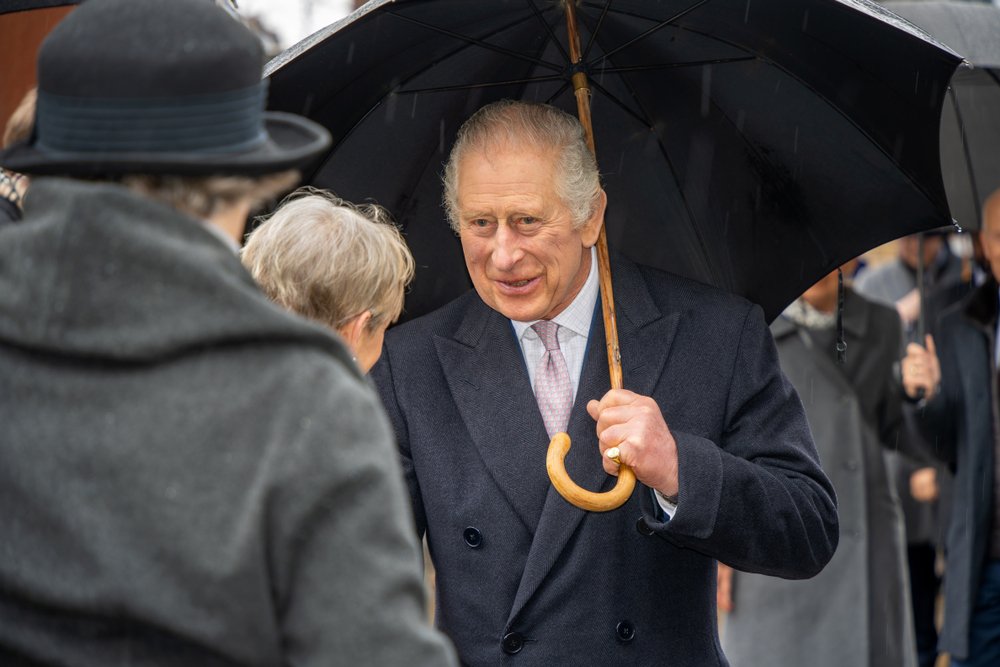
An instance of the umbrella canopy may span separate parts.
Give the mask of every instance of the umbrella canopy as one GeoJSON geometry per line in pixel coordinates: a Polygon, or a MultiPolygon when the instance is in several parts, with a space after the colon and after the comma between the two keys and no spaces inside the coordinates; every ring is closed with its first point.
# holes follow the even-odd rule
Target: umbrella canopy
{"type": "MultiPolygon", "coordinates": [[[[761,304],[769,320],[822,275],[865,250],[903,235],[950,222],[935,138],[948,80],[962,58],[895,16],[863,0],[805,0],[792,7],[779,0],[585,0],[576,4],[585,65],[593,89],[592,112],[598,159],[609,198],[607,226],[611,251],[739,293],[761,304]]],[[[418,264],[418,276],[407,303],[407,316],[419,315],[469,289],[461,251],[440,209],[440,172],[458,126],[481,105],[502,98],[536,99],[575,112],[562,3],[546,0],[376,0],[281,54],[266,67],[271,79],[271,108],[303,114],[325,125],[334,136],[333,149],[309,181],[352,200],[372,199],[389,208],[404,227],[418,264]]]]}
{"type": "Polygon", "coordinates": [[[957,222],[964,228],[978,229],[981,221],[981,204],[990,193],[1000,186],[1000,7],[978,3],[953,1],[949,2],[885,2],[885,6],[923,29],[964,56],[974,67],[960,69],[953,77],[944,108],[940,130],[942,173],[950,209],[957,222]]]}

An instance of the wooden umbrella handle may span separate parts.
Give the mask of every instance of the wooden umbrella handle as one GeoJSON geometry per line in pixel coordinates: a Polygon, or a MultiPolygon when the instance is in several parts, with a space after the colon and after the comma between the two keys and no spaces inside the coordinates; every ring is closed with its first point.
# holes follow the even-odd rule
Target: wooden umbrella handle
{"type": "Polygon", "coordinates": [[[580,508],[588,511],[601,512],[616,509],[626,502],[633,493],[636,481],[635,473],[627,466],[621,466],[616,484],[612,489],[606,492],[595,492],[584,489],[571,480],[565,468],[564,459],[571,446],[570,437],[565,433],[558,433],[552,438],[547,452],[546,467],[551,482],[556,489],[567,501],[580,508]]]}

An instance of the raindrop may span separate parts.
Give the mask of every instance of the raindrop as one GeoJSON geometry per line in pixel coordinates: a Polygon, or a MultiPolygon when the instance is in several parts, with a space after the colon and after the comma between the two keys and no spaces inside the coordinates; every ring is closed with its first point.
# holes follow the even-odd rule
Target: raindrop
{"type": "Polygon", "coordinates": [[[799,127],[797,124],[794,129],[793,150],[793,154],[797,154],[798,145],[799,131],[799,127]]]}
{"type": "Polygon", "coordinates": [[[801,28],[801,32],[807,32],[808,28],[809,16],[809,11],[807,8],[804,13],[801,28]]]}
{"type": "Polygon", "coordinates": [[[390,125],[394,123],[395,115],[399,100],[399,97],[394,90],[390,95],[386,96],[385,111],[385,121],[386,125],[390,125]]]}
{"type": "Polygon", "coordinates": [[[411,109],[411,119],[416,119],[417,99],[418,95],[414,93],[413,97],[413,101],[411,109]]]}
{"type": "Polygon", "coordinates": [[[917,70],[915,78],[914,89],[914,93],[918,92],[919,87],[920,83],[920,72],[921,71],[917,70]]]}
{"type": "Polygon", "coordinates": [[[350,65],[353,61],[354,54],[355,48],[355,44],[353,41],[349,44],[346,59],[346,64],[350,65]]]}
{"type": "Polygon", "coordinates": [[[711,95],[711,65],[705,65],[702,69],[701,94],[701,113],[702,117],[707,117],[709,113],[709,106],[711,95]]]}
{"type": "Polygon", "coordinates": [[[749,22],[749,16],[751,4],[751,0],[747,0],[744,19],[744,22],[747,23],[749,22]]]}

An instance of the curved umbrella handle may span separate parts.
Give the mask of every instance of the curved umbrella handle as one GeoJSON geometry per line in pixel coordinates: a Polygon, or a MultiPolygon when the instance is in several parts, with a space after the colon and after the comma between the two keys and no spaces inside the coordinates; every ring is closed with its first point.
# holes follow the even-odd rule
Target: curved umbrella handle
{"type": "Polygon", "coordinates": [[[557,433],[551,440],[547,451],[546,466],[551,483],[560,494],[570,503],[585,510],[599,512],[617,509],[629,499],[635,487],[636,477],[630,467],[623,465],[619,469],[618,479],[614,488],[606,492],[593,492],[582,488],[572,481],[565,468],[564,459],[571,446],[570,437],[565,433],[557,433]]]}

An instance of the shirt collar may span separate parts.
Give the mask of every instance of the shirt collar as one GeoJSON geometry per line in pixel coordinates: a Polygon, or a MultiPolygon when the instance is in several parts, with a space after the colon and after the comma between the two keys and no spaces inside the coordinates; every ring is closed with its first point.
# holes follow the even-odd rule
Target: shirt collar
{"type": "MultiPolygon", "coordinates": [[[[597,257],[596,248],[591,248],[591,265],[587,279],[579,292],[569,306],[552,319],[558,325],[586,338],[588,337],[594,310],[599,294],[599,283],[597,273],[597,257]]],[[[516,335],[519,341],[524,334],[537,320],[526,322],[511,320],[516,335]]]]}

